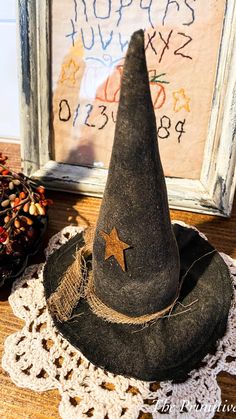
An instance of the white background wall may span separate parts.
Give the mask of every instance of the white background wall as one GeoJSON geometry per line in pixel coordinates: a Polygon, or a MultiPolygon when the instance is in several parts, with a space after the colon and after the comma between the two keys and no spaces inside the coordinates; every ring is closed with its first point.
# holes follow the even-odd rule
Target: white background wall
{"type": "Polygon", "coordinates": [[[17,68],[16,32],[16,0],[0,0],[0,140],[10,138],[19,140],[20,136],[19,117],[19,95],[18,91],[17,68]]]}

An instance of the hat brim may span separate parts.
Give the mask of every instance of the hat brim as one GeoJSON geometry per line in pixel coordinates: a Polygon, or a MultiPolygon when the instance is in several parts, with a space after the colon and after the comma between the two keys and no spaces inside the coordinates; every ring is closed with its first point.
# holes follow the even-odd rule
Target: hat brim
{"type": "MultiPolygon", "coordinates": [[[[113,373],[148,381],[173,379],[177,380],[186,377],[187,373],[198,365],[205,355],[213,349],[217,340],[225,334],[232,295],[232,282],[228,268],[218,252],[212,252],[213,248],[195,229],[184,227],[176,223],[173,227],[179,249],[181,270],[180,277],[192,266],[185,279],[181,291],[179,300],[180,304],[176,304],[170,316],[158,320],[145,326],[129,325],[110,323],[95,315],[85,300],[81,299],[73,313],[73,319],[62,323],[52,316],[58,331],[74,346],[79,349],[88,360],[94,364],[113,373]],[[198,260],[192,267],[193,261],[198,260]]],[[[51,255],[46,264],[44,272],[44,281],[46,300],[56,290],[64,273],[73,262],[76,250],[85,243],[81,232],[71,239],[51,255]]]]}

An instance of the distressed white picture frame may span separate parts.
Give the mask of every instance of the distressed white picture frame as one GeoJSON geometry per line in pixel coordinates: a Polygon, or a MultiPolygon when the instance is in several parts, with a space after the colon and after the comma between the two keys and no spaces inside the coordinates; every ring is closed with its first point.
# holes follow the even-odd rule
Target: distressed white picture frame
{"type": "MultiPolygon", "coordinates": [[[[20,68],[22,160],[24,172],[28,175],[40,180],[49,188],[101,197],[103,193],[106,181],[107,169],[85,167],[59,163],[52,159],[51,120],[51,85],[50,4],[50,0],[18,0],[19,56],[20,68]]],[[[208,133],[205,146],[201,175],[197,180],[178,178],[166,177],[169,205],[173,208],[224,216],[230,216],[234,195],[236,179],[236,145],[235,141],[236,131],[236,0],[227,0],[226,4],[224,22],[218,61],[217,72],[208,133]]]]}

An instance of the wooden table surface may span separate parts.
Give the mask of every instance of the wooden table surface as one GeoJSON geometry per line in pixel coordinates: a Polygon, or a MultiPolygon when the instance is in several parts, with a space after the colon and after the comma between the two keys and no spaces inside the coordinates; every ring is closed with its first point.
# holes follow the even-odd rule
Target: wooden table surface
{"type": "MultiPolygon", "coordinates": [[[[41,393],[37,393],[30,390],[17,387],[12,383],[6,372],[0,369],[0,418],[9,419],[54,419],[59,418],[58,409],[60,398],[58,391],[54,390],[41,393]]],[[[50,197],[54,200],[54,204],[49,213],[50,220],[49,224],[48,237],[50,237],[61,229],[69,224],[82,225],[95,225],[101,201],[102,200],[95,198],[83,197],[78,195],[55,192],[50,192],[50,197]]],[[[172,210],[171,215],[172,219],[180,220],[195,226],[207,235],[212,244],[220,251],[225,252],[236,259],[236,199],[231,219],[226,219],[187,212],[172,210]]],[[[4,340],[9,335],[22,328],[23,322],[14,316],[8,302],[8,298],[10,291],[10,286],[5,286],[0,293],[0,356],[2,356],[4,340]]],[[[232,404],[236,405],[236,377],[222,372],[218,377],[218,381],[222,391],[222,403],[232,404]]],[[[231,418],[236,417],[236,413],[218,413],[215,417],[222,418],[231,418]]],[[[41,261],[43,257],[41,253],[33,263],[41,261]]],[[[141,418],[150,419],[152,415],[145,415],[140,414],[141,418]]]]}

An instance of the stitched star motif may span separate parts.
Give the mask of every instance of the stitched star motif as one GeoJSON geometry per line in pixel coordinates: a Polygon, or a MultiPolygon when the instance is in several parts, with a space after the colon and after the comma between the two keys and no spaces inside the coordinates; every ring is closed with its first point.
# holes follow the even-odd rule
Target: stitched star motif
{"type": "Polygon", "coordinates": [[[71,59],[64,63],[62,67],[61,79],[61,83],[63,83],[66,81],[67,81],[74,85],[76,82],[76,73],[77,73],[79,69],[79,65],[76,63],[74,59],[71,59]]]}
{"type": "Polygon", "coordinates": [[[172,93],[173,94],[174,102],[174,110],[175,112],[179,112],[181,109],[185,109],[188,112],[190,112],[190,104],[189,106],[190,98],[185,94],[185,90],[182,88],[172,93]]]}
{"type": "Polygon", "coordinates": [[[100,235],[102,236],[106,243],[105,252],[105,260],[106,260],[112,256],[114,257],[124,272],[125,270],[126,272],[126,267],[124,255],[124,250],[125,250],[131,247],[131,246],[119,239],[117,231],[115,226],[109,234],[103,231],[100,231],[100,235]]]}

